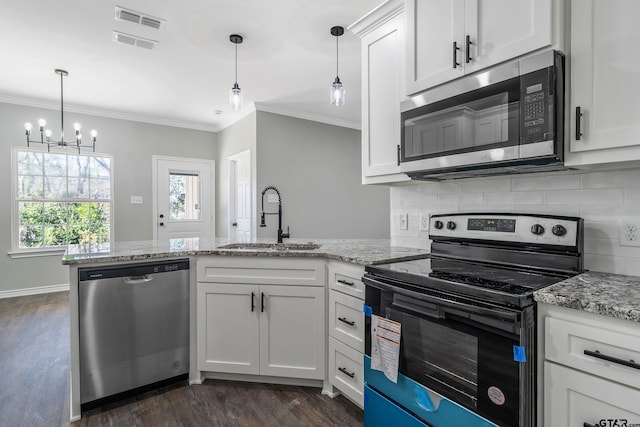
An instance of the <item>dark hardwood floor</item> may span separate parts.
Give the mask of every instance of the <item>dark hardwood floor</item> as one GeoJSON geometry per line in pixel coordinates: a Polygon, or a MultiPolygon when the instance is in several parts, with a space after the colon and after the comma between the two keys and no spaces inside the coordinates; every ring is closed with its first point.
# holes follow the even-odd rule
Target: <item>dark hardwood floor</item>
{"type": "MultiPolygon", "coordinates": [[[[86,411],[81,420],[71,426],[248,426],[341,426],[362,426],[363,419],[362,411],[341,395],[333,400],[320,394],[320,389],[304,387],[208,380],[201,385],[175,384],[86,411]]],[[[68,426],[69,402],[69,322],[68,293],[57,293],[4,299],[0,299],[0,426],[68,426]]]]}

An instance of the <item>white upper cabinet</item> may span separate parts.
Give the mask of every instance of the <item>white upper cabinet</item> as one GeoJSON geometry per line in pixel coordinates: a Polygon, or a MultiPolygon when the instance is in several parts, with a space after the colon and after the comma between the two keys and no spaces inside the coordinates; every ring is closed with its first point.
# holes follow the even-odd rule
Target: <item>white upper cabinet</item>
{"type": "Polygon", "coordinates": [[[580,0],[571,3],[571,98],[569,139],[571,152],[567,154],[566,164],[575,166],[640,160],[640,57],[633,49],[640,37],[640,27],[636,19],[640,14],[640,3],[636,0],[618,0],[611,2],[580,0]]]}
{"type": "Polygon", "coordinates": [[[409,180],[408,176],[400,172],[399,161],[400,127],[400,103],[404,98],[404,67],[405,63],[404,54],[404,6],[402,0],[392,0],[386,2],[366,16],[350,26],[349,30],[361,38],[362,50],[362,172],[364,184],[386,183],[409,180]]]}
{"type": "Polygon", "coordinates": [[[407,93],[411,95],[464,75],[554,44],[554,33],[553,0],[406,0],[407,26],[407,93]]]}

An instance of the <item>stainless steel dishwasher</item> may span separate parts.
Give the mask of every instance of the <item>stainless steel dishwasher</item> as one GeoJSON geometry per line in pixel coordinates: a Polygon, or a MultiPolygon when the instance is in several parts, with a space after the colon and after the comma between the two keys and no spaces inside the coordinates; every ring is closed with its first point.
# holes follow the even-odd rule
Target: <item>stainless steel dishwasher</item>
{"type": "Polygon", "coordinates": [[[95,405],[106,398],[118,397],[122,393],[153,384],[186,378],[189,370],[189,259],[79,269],[80,385],[81,404],[95,405]]]}

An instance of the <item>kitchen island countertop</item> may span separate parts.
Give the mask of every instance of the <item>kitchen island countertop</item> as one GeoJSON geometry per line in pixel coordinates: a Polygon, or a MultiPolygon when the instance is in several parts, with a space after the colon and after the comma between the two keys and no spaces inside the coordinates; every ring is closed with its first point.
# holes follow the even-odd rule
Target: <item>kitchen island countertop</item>
{"type": "Polygon", "coordinates": [[[224,248],[224,246],[237,243],[245,243],[223,238],[209,239],[186,238],[182,239],[114,242],[109,244],[70,245],[62,258],[62,264],[71,265],[121,262],[204,255],[243,256],[312,257],[332,259],[361,265],[418,259],[427,257],[430,250],[395,246],[392,246],[389,239],[288,239],[284,243],[303,244],[313,243],[319,247],[311,250],[291,249],[282,249],[271,239],[254,239],[249,242],[267,245],[266,247],[244,249],[232,248],[224,248]]]}
{"type": "Polygon", "coordinates": [[[560,306],[631,321],[640,322],[640,277],[597,272],[586,272],[534,292],[534,298],[537,302],[560,306]]]}

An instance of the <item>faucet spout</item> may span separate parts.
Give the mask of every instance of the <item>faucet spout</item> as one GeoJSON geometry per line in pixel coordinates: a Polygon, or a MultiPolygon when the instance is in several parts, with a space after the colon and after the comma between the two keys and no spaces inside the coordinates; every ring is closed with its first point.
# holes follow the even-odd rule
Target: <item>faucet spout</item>
{"type": "Polygon", "coordinates": [[[278,218],[277,243],[283,243],[283,238],[290,238],[289,227],[287,227],[287,231],[285,234],[282,229],[282,202],[279,190],[274,186],[267,186],[261,193],[262,198],[261,203],[261,218],[260,227],[266,227],[265,215],[270,214],[276,214],[272,212],[264,212],[264,196],[267,191],[271,190],[275,191],[278,197],[278,213],[277,211],[278,218]]]}

